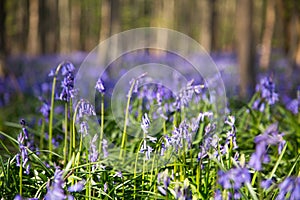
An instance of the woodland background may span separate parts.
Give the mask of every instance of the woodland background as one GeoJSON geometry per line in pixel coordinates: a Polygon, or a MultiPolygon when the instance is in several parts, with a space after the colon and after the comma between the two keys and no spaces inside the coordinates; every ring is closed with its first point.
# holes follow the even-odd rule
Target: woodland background
{"type": "Polygon", "coordinates": [[[0,78],[12,73],[6,59],[13,57],[24,56],[32,58],[44,55],[67,55],[77,52],[89,52],[101,41],[116,33],[134,28],[151,26],[169,28],[186,34],[196,40],[205,47],[208,52],[213,53],[233,54],[237,55],[237,59],[241,81],[240,86],[240,95],[243,97],[247,96],[248,91],[254,88],[257,72],[272,70],[272,61],[278,57],[285,57],[284,72],[291,75],[300,65],[300,0],[294,0],[170,0],[74,0],[0,0],[0,78]]]}

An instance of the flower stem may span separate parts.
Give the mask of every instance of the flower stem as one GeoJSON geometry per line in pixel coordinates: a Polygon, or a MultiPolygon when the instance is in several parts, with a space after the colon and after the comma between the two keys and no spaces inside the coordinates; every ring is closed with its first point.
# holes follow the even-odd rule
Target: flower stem
{"type": "Polygon", "coordinates": [[[136,79],[134,79],[132,84],[131,85],[128,95],[127,100],[127,102],[125,114],[124,126],[123,130],[121,146],[119,157],[119,159],[124,158],[125,156],[125,149],[127,133],[126,134],[127,129],[127,125],[128,121],[129,111],[130,102],[131,98],[135,83],[136,83],[136,79]]]}
{"type": "Polygon", "coordinates": [[[45,125],[45,118],[42,118],[42,123],[40,135],[40,149],[42,149],[43,151],[44,147],[44,139],[45,125]]]}
{"type": "Polygon", "coordinates": [[[69,104],[65,103],[65,131],[64,146],[64,164],[67,164],[67,147],[68,143],[67,145],[68,130],[68,105],[69,104]]]}
{"type": "Polygon", "coordinates": [[[19,177],[20,181],[19,190],[20,196],[22,196],[22,161],[20,158],[20,164],[19,173],[19,177]]]}
{"type": "Polygon", "coordinates": [[[60,63],[57,67],[55,72],[52,85],[51,100],[50,114],[49,119],[49,142],[48,140],[49,148],[49,159],[51,162],[52,158],[52,148],[53,150],[52,142],[53,126],[53,122],[54,106],[55,90],[56,82],[58,73],[61,68],[63,63],[60,63]]]}
{"type": "Polygon", "coordinates": [[[101,94],[101,122],[100,133],[99,148],[99,154],[101,153],[102,149],[102,145],[104,130],[104,94],[101,94]]]}

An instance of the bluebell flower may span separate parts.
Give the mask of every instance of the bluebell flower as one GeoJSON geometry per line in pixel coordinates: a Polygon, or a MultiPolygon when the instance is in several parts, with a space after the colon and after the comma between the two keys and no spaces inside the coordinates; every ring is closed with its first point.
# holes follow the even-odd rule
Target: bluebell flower
{"type": "Polygon", "coordinates": [[[103,191],[106,192],[108,189],[108,183],[106,181],[103,187],[103,191]]]}
{"type": "Polygon", "coordinates": [[[84,137],[88,135],[88,131],[89,127],[87,122],[86,121],[82,121],[81,123],[80,121],[80,127],[79,131],[82,135],[83,134],[84,137]]]}
{"type": "Polygon", "coordinates": [[[272,179],[265,179],[267,180],[262,180],[260,184],[260,185],[263,189],[267,189],[271,187],[269,186],[271,186],[273,182],[272,179]]]}
{"type": "Polygon", "coordinates": [[[294,200],[299,200],[300,198],[300,178],[298,177],[287,177],[283,182],[279,184],[279,188],[280,190],[278,195],[276,198],[276,200],[283,200],[289,198],[287,199],[294,200]]]}
{"type": "Polygon", "coordinates": [[[175,198],[181,200],[192,200],[192,191],[190,189],[189,183],[187,178],[186,180],[185,178],[184,183],[182,187],[178,185],[175,186],[174,190],[176,195],[175,198]]]}
{"type": "Polygon", "coordinates": [[[168,169],[164,170],[166,171],[161,172],[157,175],[157,179],[158,189],[164,196],[167,195],[167,191],[170,184],[171,179],[168,173],[168,169]]]}
{"type": "Polygon", "coordinates": [[[143,139],[143,143],[140,150],[140,153],[144,153],[145,155],[145,159],[148,160],[150,159],[151,151],[152,153],[153,149],[152,147],[147,145],[147,139],[153,143],[156,143],[157,138],[147,135],[149,127],[150,127],[150,121],[146,112],[142,117],[141,127],[144,133],[145,137],[143,139]]]}
{"type": "Polygon", "coordinates": [[[71,192],[78,192],[82,191],[85,185],[85,180],[82,180],[80,181],[69,187],[68,186],[68,191],[71,192]]]}
{"type": "MultiPolygon", "coordinates": [[[[69,62],[66,62],[62,64],[61,73],[63,77],[63,79],[61,82],[61,88],[62,88],[61,92],[58,97],[60,100],[68,102],[70,101],[70,99],[74,97],[76,93],[76,91],[74,88],[74,74],[75,68],[73,64],[69,62]]],[[[51,76],[55,75],[53,71],[51,71],[49,75],[50,76],[51,76]]]]}
{"type": "Polygon", "coordinates": [[[222,171],[219,171],[218,174],[218,183],[225,189],[233,189],[234,193],[233,192],[234,199],[238,199],[242,197],[241,196],[239,192],[239,189],[245,185],[246,183],[250,183],[251,177],[249,172],[248,169],[244,168],[233,168],[226,172],[222,171]]]}
{"type": "Polygon", "coordinates": [[[201,93],[199,89],[205,87],[202,85],[193,85],[194,81],[195,80],[190,80],[185,87],[181,89],[177,95],[175,100],[174,105],[177,110],[180,110],[182,106],[183,107],[187,107],[189,106],[189,102],[192,100],[193,96],[193,95],[197,95],[201,93]]]}
{"type": "Polygon", "coordinates": [[[221,189],[217,189],[214,194],[214,200],[222,200],[222,194],[220,190],[221,189]]]}
{"type": "Polygon", "coordinates": [[[54,180],[52,181],[52,185],[47,187],[47,192],[45,198],[45,200],[63,200],[67,198],[63,189],[64,185],[65,184],[62,175],[63,177],[63,171],[57,168],[55,171],[54,176],[54,180]]]}
{"type": "Polygon", "coordinates": [[[265,77],[261,79],[259,84],[256,85],[256,91],[260,93],[260,98],[256,100],[253,104],[253,109],[260,110],[258,111],[263,112],[265,108],[266,105],[264,104],[269,103],[267,104],[272,105],[274,104],[279,100],[278,95],[275,90],[275,85],[271,77],[265,77]]]}
{"type": "Polygon", "coordinates": [[[131,79],[129,83],[131,87],[133,84],[133,89],[132,93],[138,93],[138,89],[140,85],[141,79],[145,77],[147,73],[145,73],[136,78],[131,79]]]}
{"type": "Polygon", "coordinates": [[[233,144],[233,149],[237,149],[238,147],[236,141],[236,131],[235,122],[235,118],[234,116],[230,116],[226,119],[225,124],[228,124],[231,128],[231,130],[227,132],[226,143],[225,141],[224,147],[225,145],[228,149],[228,147],[230,143],[231,140],[233,144]]]}
{"type": "Polygon", "coordinates": [[[297,114],[298,114],[299,109],[299,105],[298,101],[299,103],[298,99],[293,99],[295,100],[291,100],[286,106],[286,108],[292,112],[292,113],[296,115],[297,114]]]}
{"type": "Polygon", "coordinates": [[[98,158],[99,152],[98,152],[96,144],[97,138],[98,137],[96,133],[93,138],[92,138],[90,142],[89,155],[89,161],[92,162],[96,162],[98,158]]]}
{"type": "Polygon", "coordinates": [[[271,105],[275,104],[276,101],[278,101],[278,95],[275,91],[275,85],[271,77],[264,77],[256,87],[256,91],[260,91],[261,93],[261,97],[264,99],[271,105]]]}
{"type": "Polygon", "coordinates": [[[259,135],[255,137],[254,141],[256,144],[255,151],[251,156],[249,163],[250,166],[259,171],[262,169],[262,163],[267,163],[271,160],[270,159],[267,153],[267,149],[269,145],[278,145],[278,153],[280,154],[282,150],[282,149],[286,142],[283,138],[283,134],[279,134],[278,129],[278,124],[274,123],[267,128],[264,133],[259,135]]]}
{"type": "Polygon", "coordinates": [[[101,77],[99,77],[96,84],[95,88],[100,94],[104,94],[105,92],[105,88],[101,79],[101,77]]]}
{"type": "Polygon", "coordinates": [[[46,120],[48,120],[50,112],[50,105],[44,100],[40,100],[42,101],[42,105],[39,110],[40,112],[46,120]]]}
{"type": "Polygon", "coordinates": [[[148,117],[147,113],[144,113],[144,115],[142,117],[141,127],[144,133],[148,133],[148,130],[150,126],[150,121],[148,117]]]}
{"type": "Polygon", "coordinates": [[[116,177],[123,178],[122,172],[120,171],[119,171],[115,173],[113,177],[116,177]]]}
{"type": "MultiPolygon", "coordinates": [[[[28,148],[32,147],[31,142],[29,139],[29,135],[28,131],[26,127],[26,123],[24,119],[23,118],[20,122],[20,123],[22,126],[22,131],[18,136],[17,141],[18,139],[19,148],[19,152],[16,156],[16,164],[17,166],[21,166],[21,159],[22,161],[22,168],[26,169],[25,170],[25,173],[28,174],[30,173],[30,165],[28,162],[29,160],[27,147],[28,148]]],[[[34,149],[32,148],[31,148],[32,150],[34,149]]]]}
{"type": "Polygon", "coordinates": [[[102,144],[103,158],[104,158],[108,157],[108,153],[107,149],[108,147],[108,143],[106,139],[104,139],[102,140],[102,144]]]}
{"type": "Polygon", "coordinates": [[[14,199],[15,200],[23,200],[23,199],[20,195],[16,195],[14,199]]]}
{"type": "Polygon", "coordinates": [[[88,117],[93,116],[97,115],[96,114],[94,107],[89,103],[83,100],[80,100],[78,107],[78,112],[77,117],[79,118],[83,118],[84,116],[88,117]]]}

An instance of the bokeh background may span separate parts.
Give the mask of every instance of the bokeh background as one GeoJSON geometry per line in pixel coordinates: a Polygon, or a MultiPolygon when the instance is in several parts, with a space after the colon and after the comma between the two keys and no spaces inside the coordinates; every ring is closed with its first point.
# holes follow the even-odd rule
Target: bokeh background
{"type": "Polygon", "coordinates": [[[69,59],[78,66],[89,52],[102,41],[114,34],[134,28],[151,26],[169,28],[186,34],[200,43],[211,55],[219,67],[224,68],[231,66],[235,66],[239,74],[238,83],[237,95],[242,98],[248,98],[255,89],[255,85],[261,74],[267,74],[273,76],[276,83],[280,83],[279,91],[296,95],[295,88],[299,85],[300,47],[300,0],[294,0],[83,0],[0,0],[0,101],[2,106],[6,104],[15,96],[21,99],[25,91],[32,91],[33,85],[45,79],[50,68],[54,67],[63,60],[69,59]]]}

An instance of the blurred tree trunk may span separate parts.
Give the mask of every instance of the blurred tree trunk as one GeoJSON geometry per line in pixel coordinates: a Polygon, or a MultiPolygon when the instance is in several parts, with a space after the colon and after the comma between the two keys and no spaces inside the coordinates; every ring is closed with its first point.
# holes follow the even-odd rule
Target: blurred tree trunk
{"type": "Polygon", "coordinates": [[[6,3],[6,0],[1,0],[3,1],[0,1],[0,36],[0,78],[3,78],[5,74],[4,73],[5,64],[6,56],[6,28],[5,24],[6,18],[6,11],[5,7],[6,3]]]}
{"type": "Polygon", "coordinates": [[[111,5],[111,14],[110,12],[111,16],[110,19],[111,24],[110,35],[116,34],[116,33],[120,32],[120,0],[112,0],[110,1],[111,5]]]}
{"type": "Polygon", "coordinates": [[[269,68],[270,59],[272,48],[272,42],[276,16],[275,13],[275,0],[267,0],[266,10],[265,23],[264,31],[262,41],[262,49],[260,61],[260,65],[261,69],[266,70],[269,68]]]}
{"type": "Polygon", "coordinates": [[[281,20],[282,28],[282,33],[284,41],[283,42],[285,53],[289,60],[289,73],[288,71],[289,76],[291,76],[293,72],[293,67],[300,64],[300,49],[299,44],[300,40],[299,29],[300,24],[299,20],[300,5],[298,0],[289,0],[291,1],[278,0],[278,6],[279,16],[281,20]]]}
{"type": "Polygon", "coordinates": [[[59,19],[59,33],[60,51],[62,53],[66,53],[66,54],[70,53],[71,42],[70,39],[70,31],[71,27],[70,18],[70,4],[69,0],[60,0],[58,1],[59,19]]]}
{"type": "Polygon", "coordinates": [[[298,67],[300,67],[300,13],[299,15],[300,10],[300,6],[299,1],[294,1],[294,4],[292,13],[291,28],[290,33],[291,31],[291,54],[292,64],[293,68],[298,67]]]}
{"type": "Polygon", "coordinates": [[[39,34],[38,30],[39,22],[39,0],[33,0],[29,1],[29,30],[27,42],[27,51],[30,56],[34,56],[38,54],[40,50],[39,47],[39,34]]]}
{"type": "MultiPolygon", "coordinates": [[[[175,4],[174,0],[166,0],[164,1],[155,1],[152,13],[152,19],[151,26],[163,28],[173,28],[174,26],[174,12],[175,4]]],[[[156,42],[162,49],[167,48],[168,44],[168,34],[165,32],[158,32],[157,36],[156,37],[156,42]]],[[[160,54],[164,52],[162,51],[152,52],[160,54]]]]}
{"type": "Polygon", "coordinates": [[[298,12],[297,22],[297,26],[296,24],[297,28],[298,39],[297,44],[297,49],[295,55],[295,63],[298,68],[300,68],[300,16],[298,12]]]}
{"type": "Polygon", "coordinates": [[[81,32],[80,27],[81,9],[80,1],[72,0],[71,1],[71,20],[70,18],[71,26],[70,37],[71,45],[70,49],[73,50],[77,50],[77,52],[80,48],[80,34],[81,32]]]}
{"type": "Polygon", "coordinates": [[[58,51],[59,43],[59,28],[58,23],[59,25],[58,10],[58,1],[56,0],[42,0],[44,1],[40,1],[40,21],[39,25],[40,29],[41,52],[45,54],[48,53],[55,53],[58,51]]]}
{"type": "Polygon", "coordinates": [[[110,31],[110,21],[111,5],[109,0],[102,0],[101,11],[101,26],[99,40],[100,42],[109,37],[110,31]]]}
{"type": "MultiPolygon", "coordinates": [[[[100,42],[104,40],[109,38],[109,36],[110,36],[119,32],[120,32],[120,1],[118,0],[102,0],[101,11],[101,26],[99,40],[100,42]]],[[[105,55],[97,55],[103,57],[106,59],[110,59],[110,56],[113,56],[116,52],[105,50],[104,49],[105,55]]],[[[112,45],[120,45],[116,43],[112,45]]],[[[117,47],[116,48],[112,48],[112,49],[116,49],[117,47]]]]}
{"type": "Polygon", "coordinates": [[[215,43],[216,39],[214,36],[216,33],[215,27],[216,13],[216,0],[202,0],[204,1],[199,1],[200,7],[201,5],[202,10],[198,10],[201,15],[201,27],[200,40],[200,44],[209,52],[213,51],[212,50],[215,46],[214,41],[215,43]]]}
{"type": "Polygon", "coordinates": [[[237,14],[236,19],[236,31],[237,35],[236,37],[237,41],[238,62],[239,66],[240,80],[240,97],[244,98],[249,97],[249,95],[253,93],[254,89],[255,79],[254,56],[253,43],[254,43],[253,39],[252,26],[252,15],[253,9],[252,0],[237,0],[237,4],[236,11],[237,14]]]}

